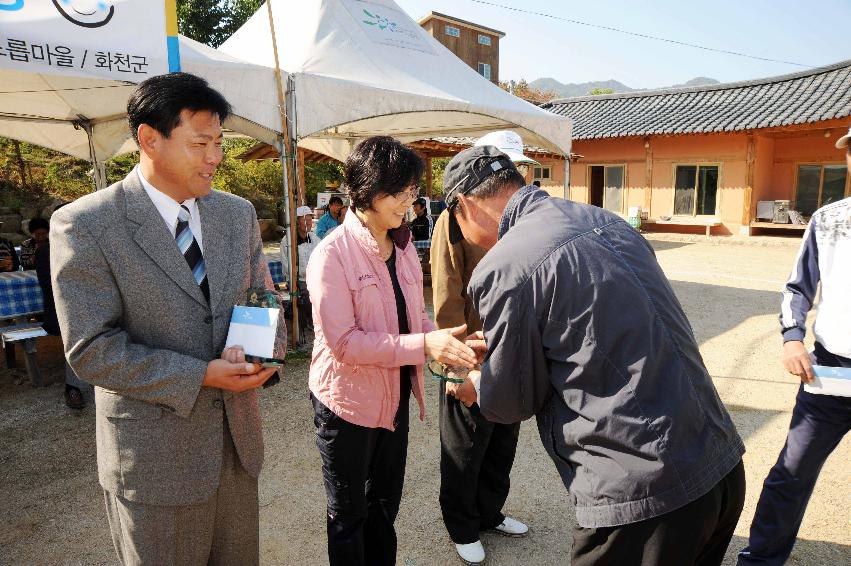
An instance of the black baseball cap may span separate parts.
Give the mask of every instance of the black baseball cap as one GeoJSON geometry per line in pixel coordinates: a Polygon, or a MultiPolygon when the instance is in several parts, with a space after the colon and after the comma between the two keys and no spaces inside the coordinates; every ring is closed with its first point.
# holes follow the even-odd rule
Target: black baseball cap
{"type": "Polygon", "coordinates": [[[477,187],[491,175],[508,168],[516,170],[516,166],[509,157],[494,146],[485,145],[471,147],[457,154],[448,164],[444,172],[443,182],[444,188],[444,197],[449,216],[449,238],[451,244],[456,244],[464,240],[464,236],[455,218],[453,209],[457,204],[459,195],[465,195],[477,187]]]}

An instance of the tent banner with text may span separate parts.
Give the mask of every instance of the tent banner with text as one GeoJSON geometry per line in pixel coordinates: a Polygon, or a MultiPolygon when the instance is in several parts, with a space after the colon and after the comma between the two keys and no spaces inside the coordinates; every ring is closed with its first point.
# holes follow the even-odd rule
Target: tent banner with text
{"type": "Polygon", "coordinates": [[[137,83],[153,76],[179,70],[180,64],[178,48],[175,0],[0,0],[0,68],[32,73],[72,75],[122,80],[137,83]]]}

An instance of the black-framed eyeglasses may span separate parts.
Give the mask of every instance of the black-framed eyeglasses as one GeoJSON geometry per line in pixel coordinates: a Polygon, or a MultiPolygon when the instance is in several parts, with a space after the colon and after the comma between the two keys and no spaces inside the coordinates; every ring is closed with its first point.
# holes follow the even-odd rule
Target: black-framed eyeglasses
{"type": "Polygon", "coordinates": [[[444,381],[458,384],[463,383],[469,372],[469,370],[465,368],[449,366],[435,360],[430,360],[426,367],[434,378],[444,381]]]}

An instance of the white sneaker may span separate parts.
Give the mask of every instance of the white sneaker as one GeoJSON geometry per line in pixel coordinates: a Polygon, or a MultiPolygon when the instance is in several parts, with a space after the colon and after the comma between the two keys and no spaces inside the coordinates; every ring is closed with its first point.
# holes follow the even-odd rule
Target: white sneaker
{"type": "Polygon", "coordinates": [[[469,544],[456,544],[456,549],[459,556],[467,565],[476,565],[481,564],[484,562],[486,555],[481,541],[477,541],[469,544]]]}
{"type": "Polygon", "coordinates": [[[523,537],[528,533],[529,529],[527,525],[510,517],[506,516],[501,524],[500,524],[493,529],[503,535],[513,537],[523,537]]]}

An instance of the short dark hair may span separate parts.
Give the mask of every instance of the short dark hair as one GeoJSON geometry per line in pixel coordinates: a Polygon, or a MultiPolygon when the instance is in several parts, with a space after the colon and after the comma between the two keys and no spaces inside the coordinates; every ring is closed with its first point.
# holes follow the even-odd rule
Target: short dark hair
{"type": "Polygon", "coordinates": [[[37,217],[29,220],[28,225],[28,230],[30,234],[39,229],[45,229],[49,230],[49,224],[48,220],[43,218],[37,217]]]}
{"type": "Polygon", "coordinates": [[[418,205],[424,208],[426,207],[426,200],[421,197],[416,199],[413,203],[413,205],[418,205]]]}
{"type": "Polygon", "coordinates": [[[382,195],[394,195],[400,193],[409,186],[418,182],[422,176],[426,166],[422,159],[413,149],[389,136],[375,136],[366,139],[359,143],[348,157],[345,164],[345,187],[355,207],[360,210],[370,209],[375,198],[382,195]]]}
{"type": "Polygon", "coordinates": [[[338,196],[335,195],[330,198],[328,202],[328,206],[330,207],[331,205],[338,204],[342,206],[344,204],[342,198],[338,196]]]}
{"type": "Polygon", "coordinates": [[[523,176],[518,172],[516,168],[505,168],[490,175],[481,183],[465,195],[483,199],[487,199],[495,196],[504,190],[511,189],[518,189],[524,186],[525,180],[523,176]]]}
{"type": "Polygon", "coordinates": [[[183,110],[188,110],[194,113],[203,111],[207,111],[218,115],[222,124],[231,113],[231,107],[223,95],[209,86],[206,80],[188,73],[170,73],[149,78],[141,83],[131,95],[127,105],[127,116],[133,138],[138,145],[137,131],[140,125],[148,124],[167,139],[180,122],[180,115],[183,110]]]}
{"type": "Polygon", "coordinates": [[[540,188],[541,184],[539,180],[534,180],[532,184],[535,186],[540,188]]]}

